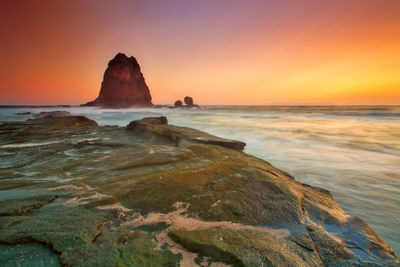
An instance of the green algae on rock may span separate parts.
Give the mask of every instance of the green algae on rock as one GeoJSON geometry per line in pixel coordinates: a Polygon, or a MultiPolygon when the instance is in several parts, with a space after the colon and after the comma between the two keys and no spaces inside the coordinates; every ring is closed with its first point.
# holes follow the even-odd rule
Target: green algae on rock
{"type": "Polygon", "coordinates": [[[17,266],[24,267],[37,267],[41,266],[52,267],[61,267],[62,265],[60,264],[59,255],[55,253],[49,248],[44,245],[37,243],[28,243],[26,244],[21,244],[17,246],[13,245],[0,244],[0,266],[5,267],[13,267],[17,266]]]}
{"type": "Polygon", "coordinates": [[[239,141],[224,139],[193,129],[169,125],[165,117],[144,119],[132,122],[127,127],[101,126],[86,117],[58,114],[48,114],[23,122],[11,122],[0,125],[0,264],[15,264],[25,259],[24,253],[35,253],[34,260],[50,266],[64,265],[69,266],[260,266],[395,266],[400,263],[393,251],[362,219],[348,215],[336,204],[327,190],[298,182],[292,176],[262,160],[242,152],[245,144],[239,141]]]}

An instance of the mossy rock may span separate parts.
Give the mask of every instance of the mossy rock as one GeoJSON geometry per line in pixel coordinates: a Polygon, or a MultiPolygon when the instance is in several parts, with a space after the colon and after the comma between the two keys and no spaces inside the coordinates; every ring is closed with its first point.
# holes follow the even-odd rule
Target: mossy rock
{"type": "Polygon", "coordinates": [[[26,243],[28,244],[10,245],[4,244],[0,244],[0,266],[5,267],[13,267],[17,266],[24,267],[61,267],[59,255],[49,248],[42,244],[38,243],[26,243]]]}
{"type": "Polygon", "coordinates": [[[219,228],[213,228],[213,229],[197,231],[185,231],[179,230],[169,232],[169,236],[176,242],[192,252],[198,253],[199,257],[209,257],[214,261],[221,262],[235,266],[320,266],[323,264],[316,252],[312,253],[306,252],[294,243],[279,239],[269,234],[246,230],[242,231],[219,228]]]}
{"type": "Polygon", "coordinates": [[[83,262],[96,236],[100,234],[99,227],[106,219],[103,215],[81,208],[66,208],[62,206],[50,206],[42,208],[39,213],[26,219],[19,223],[5,228],[0,231],[0,241],[4,243],[13,244],[27,243],[34,241],[46,244],[52,247],[54,251],[61,253],[61,263],[70,265],[83,262]]]}
{"type": "Polygon", "coordinates": [[[181,255],[176,255],[167,250],[157,248],[153,240],[153,236],[148,233],[135,230],[121,230],[113,231],[102,229],[102,235],[97,238],[95,242],[84,261],[77,266],[155,266],[178,266],[181,259],[181,255]]]}
{"type": "Polygon", "coordinates": [[[21,197],[3,200],[0,200],[0,216],[10,216],[21,215],[31,210],[39,208],[53,201],[58,196],[52,195],[36,195],[38,196],[25,197],[21,197]]]}

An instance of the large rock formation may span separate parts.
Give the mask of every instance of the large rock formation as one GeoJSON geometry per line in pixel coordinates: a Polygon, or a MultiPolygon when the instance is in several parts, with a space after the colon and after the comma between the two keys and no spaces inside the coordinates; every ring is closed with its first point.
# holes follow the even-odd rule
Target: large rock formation
{"type": "Polygon", "coordinates": [[[119,53],[108,63],[108,67],[105,72],[99,95],[96,99],[83,105],[84,106],[96,106],[116,108],[125,108],[133,106],[152,106],[151,97],[149,89],[145,82],[143,75],[141,72],[140,67],[137,61],[134,57],[127,57],[124,53],[119,53]]]}
{"type": "Polygon", "coordinates": [[[166,117],[153,117],[131,122],[127,127],[101,126],[82,116],[60,116],[48,114],[44,117],[21,122],[11,122],[0,125],[0,266],[67,266],[296,266],[399,266],[400,262],[391,249],[363,219],[348,215],[334,200],[327,190],[301,183],[285,172],[262,160],[242,152],[245,143],[216,137],[194,129],[169,125],[166,117]]]}

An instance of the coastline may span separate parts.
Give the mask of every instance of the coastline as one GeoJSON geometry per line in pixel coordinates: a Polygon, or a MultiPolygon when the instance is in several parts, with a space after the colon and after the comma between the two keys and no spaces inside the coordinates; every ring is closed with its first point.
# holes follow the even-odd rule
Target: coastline
{"type": "MultiPolygon", "coordinates": [[[[256,242],[274,241],[274,248],[285,246],[285,254],[281,254],[272,247],[270,252],[285,260],[297,260],[300,254],[308,264],[318,264],[318,258],[328,265],[338,262],[382,261],[393,262],[398,261],[390,249],[365,222],[358,218],[349,216],[334,202],[328,191],[300,183],[286,173],[261,160],[234,149],[226,148],[218,144],[237,142],[230,140],[214,142],[215,138],[195,130],[172,126],[162,123],[137,122],[133,130],[112,126],[96,126],[92,120],[68,118],[47,118],[9,124],[6,129],[15,128],[6,134],[2,124],[2,134],[8,136],[21,127],[25,128],[26,137],[13,136],[7,145],[11,152],[20,149],[10,147],[11,143],[29,141],[48,142],[63,136],[63,142],[39,145],[42,151],[35,156],[38,165],[21,175],[12,190],[26,189],[33,190],[51,189],[52,194],[39,194],[19,202],[30,204],[23,206],[14,201],[19,219],[20,213],[29,215],[20,222],[15,217],[9,225],[0,232],[0,237],[5,243],[11,235],[21,236],[10,243],[17,243],[30,238],[43,241],[43,236],[53,236],[48,240],[61,255],[61,260],[65,263],[73,258],[64,250],[70,241],[58,236],[51,221],[56,219],[49,215],[45,210],[71,212],[83,209],[91,213],[99,207],[105,207],[95,221],[89,219],[88,232],[100,237],[107,233],[117,240],[124,239],[128,246],[140,241],[152,246],[147,239],[155,236],[171,245],[177,242],[189,253],[186,257],[193,257],[192,253],[200,250],[197,255],[210,257],[217,262],[227,260],[227,253],[245,264],[246,253],[244,248],[230,246],[230,238],[239,238],[245,242],[255,230],[238,230],[245,236],[236,237],[237,231],[206,228],[190,229],[181,228],[161,229],[157,225],[155,231],[138,231],[135,227],[166,224],[165,220],[153,220],[151,224],[127,223],[148,218],[152,213],[179,221],[191,218],[206,222],[232,222],[247,225],[277,225],[281,222],[290,222],[295,225],[304,225],[300,232],[285,228],[291,234],[283,238],[275,236],[268,231],[256,242]],[[45,155],[50,147],[63,154],[54,158],[52,171],[45,168],[45,159],[40,162],[40,153],[45,155]],[[111,225],[127,225],[125,231],[134,231],[134,237],[117,231],[111,233],[104,221],[103,216],[112,221],[111,225]],[[198,235],[223,236],[222,241],[216,243],[208,238],[202,246],[198,235]],[[219,255],[208,255],[204,250],[204,245],[218,247],[219,255]],[[22,227],[30,229],[39,229],[39,232],[18,234],[22,227]],[[366,246],[368,239],[379,245],[370,251],[366,246]],[[52,220],[48,223],[36,225],[41,222],[40,215],[52,220]],[[101,230],[89,230],[94,226],[101,230]],[[167,230],[171,242],[165,235],[167,230]],[[47,177],[44,181],[38,177],[47,177]]],[[[88,249],[89,253],[99,253],[91,237],[76,244],[80,249],[88,249]]],[[[172,250],[161,249],[163,258],[178,260],[172,250]]],[[[257,259],[269,259],[270,255],[259,252],[257,259]]],[[[118,242],[108,249],[121,249],[118,242]]],[[[32,154],[27,146],[24,153],[32,154]]],[[[72,227],[69,231],[78,231],[72,227]]]]}

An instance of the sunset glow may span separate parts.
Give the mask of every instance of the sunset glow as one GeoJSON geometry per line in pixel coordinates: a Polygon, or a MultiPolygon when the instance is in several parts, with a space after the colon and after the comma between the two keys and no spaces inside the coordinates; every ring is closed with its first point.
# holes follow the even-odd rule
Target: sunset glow
{"type": "Polygon", "coordinates": [[[118,51],[137,58],[153,98],[153,103],[172,103],[177,99],[190,94],[199,104],[400,104],[400,0],[374,1],[370,0],[338,1],[246,1],[246,7],[239,1],[175,1],[3,1],[0,10],[1,29],[0,104],[81,104],[93,99],[98,95],[100,85],[107,63],[118,51]]]}

